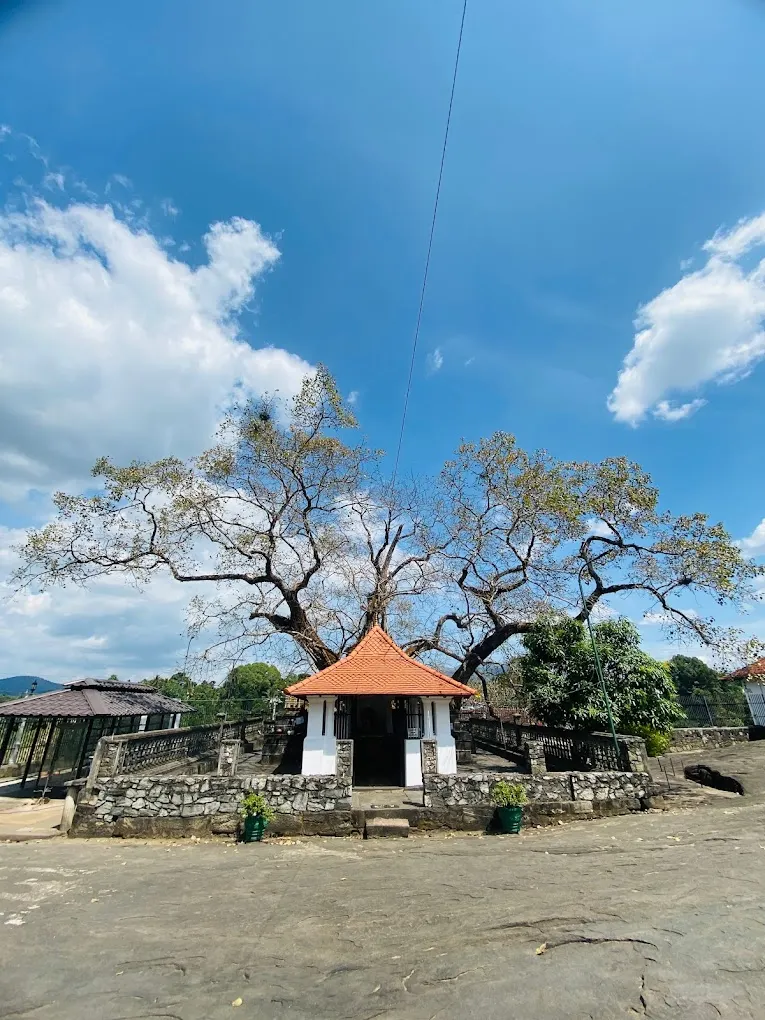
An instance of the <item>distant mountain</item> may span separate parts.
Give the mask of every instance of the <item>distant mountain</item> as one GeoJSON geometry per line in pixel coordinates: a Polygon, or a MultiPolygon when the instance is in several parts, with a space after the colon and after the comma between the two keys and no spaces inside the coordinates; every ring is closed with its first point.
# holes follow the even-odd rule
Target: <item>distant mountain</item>
{"type": "Polygon", "coordinates": [[[40,677],[19,675],[0,679],[0,695],[15,697],[21,697],[28,693],[33,682],[37,682],[35,693],[44,693],[52,691],[60,690],[61,686],[40,677]]]}

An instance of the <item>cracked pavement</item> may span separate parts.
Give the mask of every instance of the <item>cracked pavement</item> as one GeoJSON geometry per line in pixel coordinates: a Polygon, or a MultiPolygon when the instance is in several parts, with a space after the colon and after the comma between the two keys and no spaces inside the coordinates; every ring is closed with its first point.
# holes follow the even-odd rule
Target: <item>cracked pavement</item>
{"type": "Polygon", "coordinates": [[[288,840],[238,847],[223,842],[51,841],[0,846],[0,1016],[36,1020],[120,1020],[163,1017],[196,1020],[238,1017],[352,1020],[452,1020],[480,1015],[481,1020],[643,1017],[700,1020],[711,1018],[763,1018],[765,1006],[765,805],[720,795],[707,807],[568,824],[505,837],[443,835],[386,841],[339,839],[288,840]]]}

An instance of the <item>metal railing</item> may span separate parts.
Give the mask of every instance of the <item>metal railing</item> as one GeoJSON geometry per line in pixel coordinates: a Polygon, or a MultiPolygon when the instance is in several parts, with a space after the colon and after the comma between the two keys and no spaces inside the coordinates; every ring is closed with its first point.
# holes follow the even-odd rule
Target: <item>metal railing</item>
{"type": "Polygon", "coordinates": [[[250,740],[257,735],[263,725],[261,719],[250,719],[188,728],[127,734],[103,738],[105,744],[112,753],[102,756],[99,774],[105,770],[115,774],[128,774],[143,773],[172,764],[215,757],[221,739],[237,739],[250,740]]]}
{"type": "Polygon", "coordinates": [[[631,771],[626,743],[621,743],[618,755],[611,736],[540,726],[527,726],[491,719],[473,719],[468,722],[475,743],[501,749],[517,757],[523,753],[524,745],[530,741],[537,741],[542,744],[547,768],[551,771],[631,771]]]}

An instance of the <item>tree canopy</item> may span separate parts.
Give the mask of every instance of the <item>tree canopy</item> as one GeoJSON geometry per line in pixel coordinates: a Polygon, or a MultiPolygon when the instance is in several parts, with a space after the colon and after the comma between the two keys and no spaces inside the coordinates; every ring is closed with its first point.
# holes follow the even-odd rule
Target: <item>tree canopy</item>
{"type": "Polygon", "coordinates": [[[674,655],[668,663],[673,681],[680,696],[690,696],[700,694],[715,694],[719,692],[721,674],[699,658],[683,655],[674,655]]]}
{"type": "MultiPolygon", "coordinates": [[[[521,641],[526,651],[519,661],[529,709],[539,719],[549,725],[594,730],[607,730],[609,725],[606,705],[596,667],[592,644],[581,621],[569,619],[558,623],[543,623],[525,635],[521,641]]],[[[668,665],[655,660],[639,648],[639,632],[629,620],[619,619],[597,623],[593,629],[615,726],[627,732],[642,728],[666,732],[681,716],[668,665]]]]}
{"type": "Polygon", "coordinates": [[[279,670],[275,666],[260,662],[238,665],[231,670],[221,688],[221,693],[224,698],[248,702],[263,702],[282,693],[289,680],[283,678],[279,670]]]}
{"type": "Polygon", "coordinates": [[[640,466],[620,457],[593,463],[561,461],[544,452],[527,453],[505,432],[462,445],[436,478],[413,479],[395,487],[383,476],[381,456],[357,437],[357,423],[326,370],[318,370],[290,403],[253,402],[230,412],[213,448],[186,462],[173,458],[119,466],[104,458],[95,465],[96,494],[55,495],[56,519],[27,536],[14,582],[18,588],[44,589],[56,584],[86,584],[103,575],[122,574],[141,585],[162,572],[196,590],[188,623],[208,655],[240,662],[250,649],[277,642],[298,652],[294,665],[321,670],[352,649],[375,623],[384,626],[413,655],[435,657],[462,682],[469,682],[512,638],[532,632],[542,619],[564,616],[581,621],[603,602],[626,595],[643,597],[645,607],[660,614],[669,637],[685,636],[714,646],[724,639],[714,620],[691,609],[690,597],[735,606],[752,596],[751,582],[761,570],[743,556],[722,525],[700,513],[676,516],[660,508],[658,492],[640,466]],[[585,589],[584,606],[579,596],[579,577],[585,589]]]}

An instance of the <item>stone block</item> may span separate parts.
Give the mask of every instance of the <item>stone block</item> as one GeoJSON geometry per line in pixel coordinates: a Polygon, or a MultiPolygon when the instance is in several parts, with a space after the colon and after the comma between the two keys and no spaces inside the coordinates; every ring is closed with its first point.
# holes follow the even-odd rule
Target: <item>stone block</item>
{"type": "Polygon", "coordinates": [[[405,837],[409,836],[410,829],[409,820],[406,818],[374,818],[368,820],[365,825],[365,838],[370,839],[374,838],[405,837]]]}
{"type": "Polygon", "coordinates": [[[236,835],[240,826],[240,820],[238,816],[222,815],[214,815],[210,821],[210,829],[213,834],[222,835],[236,835]]]}

